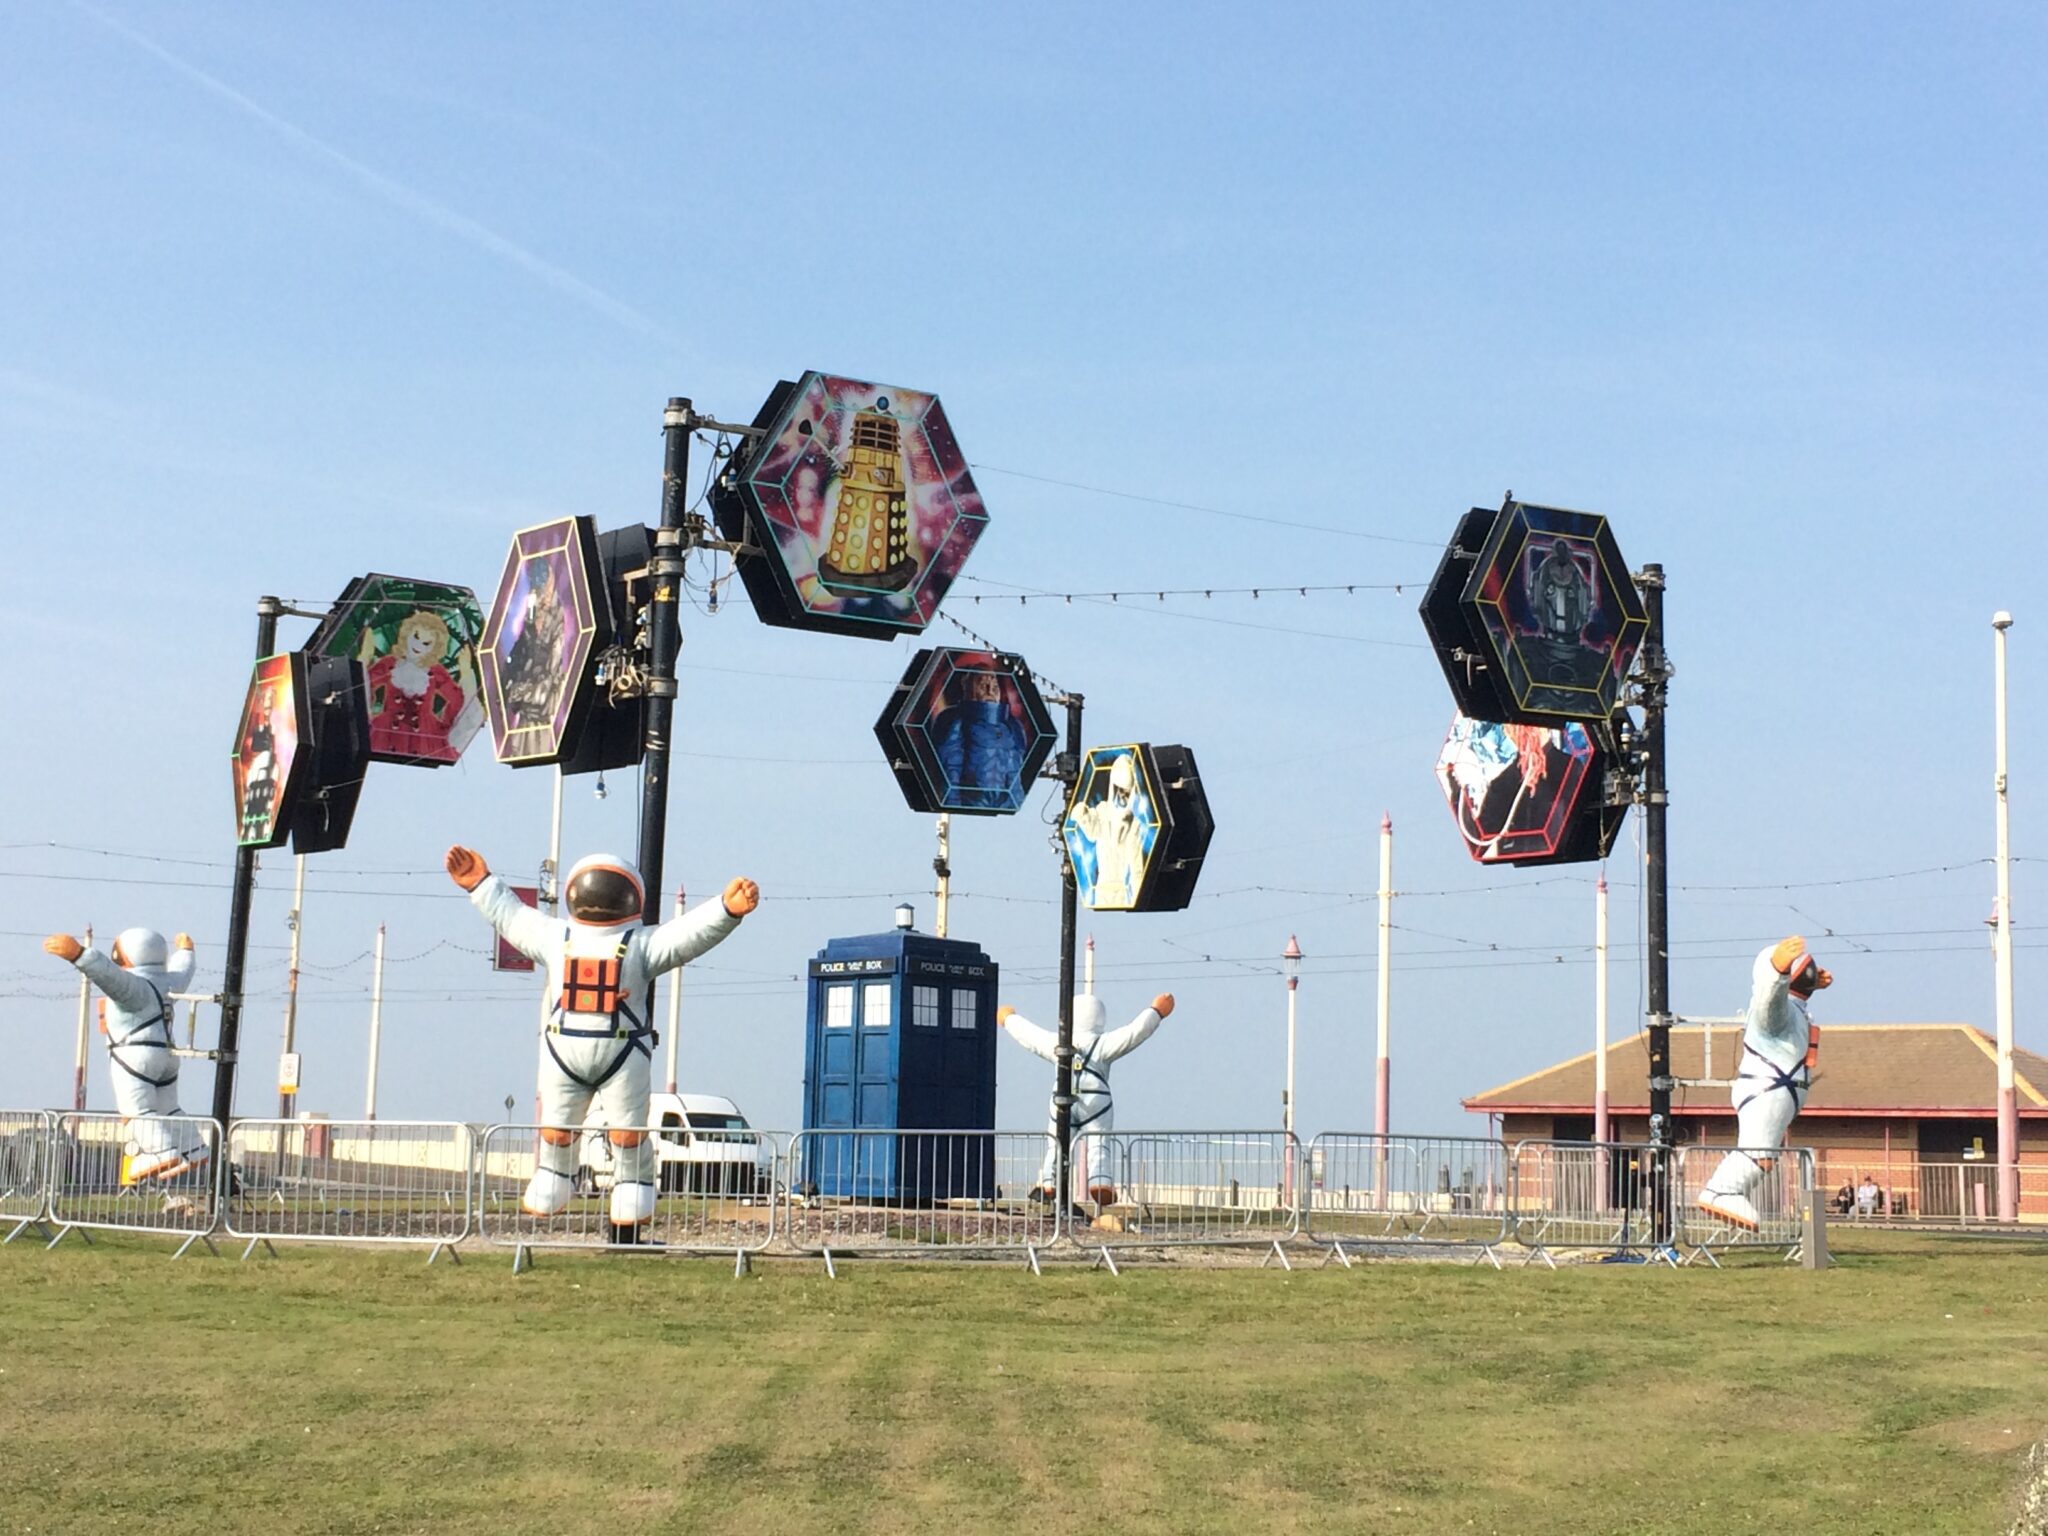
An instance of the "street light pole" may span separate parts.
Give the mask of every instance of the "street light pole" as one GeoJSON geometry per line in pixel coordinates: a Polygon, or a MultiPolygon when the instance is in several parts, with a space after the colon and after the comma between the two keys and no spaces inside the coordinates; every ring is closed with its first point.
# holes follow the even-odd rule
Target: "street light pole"
{"type": "Polygon", "coordinates": [[[1284,1201],[1291,1210],[1294,1204],[1296,1151],[1295,1133],[1295,1076],[1297,997],[1300,966],[1303,956],[1296,937],[1291,934],[1282,955],[1287,982],[1286,1082],[1283,1097],[1283,1129],[1287,1135],[1284,1149],[1284,1201]]]}
{"type": "Polygon", "coordinates": [[[1995,752],[1997,925],[1996,934],[1996,994],[1998,1107],[1999,1217],[2002,1222],[2015,1222],[2018,1216],[2018,1125],[2013,1056],[2014,1033],[2007,743],[2007,698],[2006,633],[2013,623],[2011,613],[2001,610],[1991,619],[1995,634],[1995,752]]]}

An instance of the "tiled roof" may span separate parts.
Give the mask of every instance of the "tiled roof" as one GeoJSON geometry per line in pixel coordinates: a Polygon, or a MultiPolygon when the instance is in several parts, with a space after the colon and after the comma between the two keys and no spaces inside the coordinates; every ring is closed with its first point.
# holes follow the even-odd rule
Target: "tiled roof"
{"type": "MultiPolygon", "coordinates": [[[[1996,1102],[1996,1043],[1977,1028],[1961,1024],[1868,1024],[1823,1026],[1815,1080],[1805,1113],[1865,1113],[1886,1112],[1994,1115],[1996,1102]]],[[[1469,1111],[1540,1110],[1591,1113],[1594,1094],[1594,1052],[1587,1053],[1463,1100],[1469,1111]]],[[[1733,1077],[1742,1049],[1740,1027],[1712,1028],[1713,1072],[1705,1070],[1705,1028],[1679,1025],[1672,1030],[1673,1075],[1678,1078],[1733,1077]]],[[[1607,1047],[1607,1071],[1611,1112],[1647,1112],[1647,1034],[1631,1034],[1607,1047]]],[[[2048,1057],[2015,1047],[2014,1062],[2019,1113],[2048,1117],[2048,1057]]],[[[1688,1113],[1714,1107],[1701,1101],[1702,1089],[1687,1092],[1688,1113]]]]}

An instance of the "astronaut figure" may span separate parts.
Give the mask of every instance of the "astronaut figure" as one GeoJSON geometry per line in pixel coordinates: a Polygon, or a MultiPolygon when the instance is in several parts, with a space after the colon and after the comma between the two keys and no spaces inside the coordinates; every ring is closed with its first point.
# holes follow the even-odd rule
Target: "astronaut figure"
{"type": "Polygon", "coordinates": [[[120,1113],[129,1118],[120,1182],[130,1185],[151,1178],[169,1180],[206,1161],[210,1150],[197,1123],[168,1121],[160,1117],[180,1115],[177,1088],[179,1062],[173,1051],[174,992],[185,989],[193,972],[195,956],[190,935],[177,934],[175,953],[158,931],[137,927],[119,933],[109,957],[62,933],[45,939],[43,949],[70,962],[102,992],[101,1028],[108,1038],[113,1096],[120,1113]]]}
{"type": "MultiPolygon", "coordinates": [[[[1114,1204],[1116,1196],[1107,1138],[1113,1127],[1113,1103],[1109,1079],[1109,1066],[1144,1043],[1176,1006],[1171,994],[1161,994],[1131,1022],[1114,1030],[1105,1030],[1107,1012],[1099,999],[1089,993],[1074,996],[1071,1130],[1087,1174],[1088,1197],[1103,1205],[1114,1204]]],[[[997,1023],[1023,1048],[1046,1061],[1057,1063],[1057,1033],[1029,1022],[1006,1005],[997,1009],[997,1023]]],[[[1038,1177],[1036,1195],[1052,1198],[1057,1186],[1057,1108],[1049,1112],[1048,1150],[1038,1177]]]]}
{"type": "Polygon", "coordinates": [[[1818,1051],[1818,1030],[1809,1017],[1808,1000],[1814,991],[1828,987],[1834,978],[1808,954],[1804,938],[1794,935],[1759,953],[1753,966],[1752,991],[1746,1012],[1743,1059],[1730,1094],[1738,1119],[1737,1149],[1723,1158],[1697,1201],[1700,1210],[1745,1230],[1757,1230],[1758,1214],[1749,1192],[1776,1161],[1768,1154],[1783,1145],[1789,1127],[1806,1100],[1818,1051]]]}
{"type": "Polygon", "coordinates": [[[636,1226],[652,1219],[656,1204],[654,1148],[646,1141],[653,1028],[642,1014],[653,978],[700,956],[720,943],[759,902],[756,883],[735,878],[721,896],[654,928],[641,924],[645,898],[641,877],[629,862],[607,855],[588,855],[571,869],[563,890],[568,921],[548,917],[525,905],[475,851],[456,845],[445,854],[446,869],[500,936],[545,969],[551,1007],[539,1054],[539,1087],[543,1124],[539,1164],[522,1197],[530,1215],[548,1217],[564,1209],[573,1194],[577,1136],[593,1103],[602,1111],[616,1160],[609,1219],[617,1226],[636,1226]]]}

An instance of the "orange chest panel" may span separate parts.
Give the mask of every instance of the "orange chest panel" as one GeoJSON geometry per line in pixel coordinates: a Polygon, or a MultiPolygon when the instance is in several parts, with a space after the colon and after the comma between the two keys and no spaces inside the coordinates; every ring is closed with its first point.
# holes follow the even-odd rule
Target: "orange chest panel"
{"type": "Polygon", "coordinates": [[[613,1015],[617,1012],[624,994],[622,986],[623,957],[616,955],[603,957],[565,957],[559,1006],[564,1013],[599,1014],[613,1015]]]}

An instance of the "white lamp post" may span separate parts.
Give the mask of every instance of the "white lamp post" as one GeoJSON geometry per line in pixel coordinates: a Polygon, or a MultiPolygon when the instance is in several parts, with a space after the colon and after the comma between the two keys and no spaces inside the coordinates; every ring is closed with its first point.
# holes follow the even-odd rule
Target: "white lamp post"
{"type": "Polygon", "coordinates": [[[1992,617],[1995,639],[1995,756],[1997,924],[1996,983],[1999,1196],[1999,1220],[2013,1223],[2018,1217],[2018,1129],[2013,1057],[2014,1038],[2007,744],[2006,632],[2014,621],[2009,612],[2001,610],[1992,617]]]}
{"type": "Polygon", "coordinates": [[[1283,1095],[1283,1128],[1290,1136],[1294,1132],[1296,1012],[1296,1001],[1302,952],[1295,937],[1291,934],[1282,955],[1287,981],[1287,1028],[1286,1083],[1283,1095]]]}

